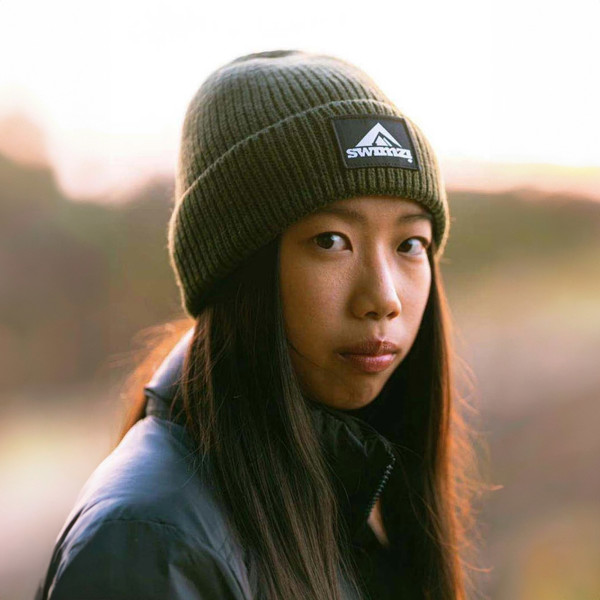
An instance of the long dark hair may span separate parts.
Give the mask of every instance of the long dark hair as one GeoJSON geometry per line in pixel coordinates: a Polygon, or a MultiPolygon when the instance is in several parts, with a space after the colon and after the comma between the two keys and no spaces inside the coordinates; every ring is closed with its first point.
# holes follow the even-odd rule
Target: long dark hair
{"type": "MultiPolygon", "coordinates": [[[[221,498],[231,522],[232,531],[245,551],[250,580],[258,597],[268,599],[342,599],[339,583],[340,570],[358,590],[346,532],[339,524],[338,508],[324,456],[289,356],[279,295],[279,236],[266,245],[215,288],[195,322],[194,332],[185,362],[180,396],[187,426],[201,458],[209,457],[221,498]]],[[[471,436],[475,433],[458,409],[464,398],[454,398],[450,318],[433,244],[428,253],[432,274],[431,291],[416,342],[381,391],[394,402],[399,417],[378,423],[376,410],[371,416],[371,424],[396,444],[403,479],[395,494],[398,499],[396,510],[384,510],[390,543],[418,595],[431,600],[465,600],[467,587],[472,587],[469,562],[477,553],[471,497],[482,488],[472,477],[476,466],[471,436]]],[[[136,386],[137,399],[131,407],[118,441],[144,415],[145,399],[140,387],[150,368],[190,323],[183,320],[171,323],[167,342],[141,365],[129,383],[136,386]]]]}

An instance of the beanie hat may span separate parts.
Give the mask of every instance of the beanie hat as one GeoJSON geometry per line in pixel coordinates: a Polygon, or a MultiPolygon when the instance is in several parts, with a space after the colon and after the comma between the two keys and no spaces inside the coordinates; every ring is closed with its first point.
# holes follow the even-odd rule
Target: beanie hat
{"type": "Polygon", "coordinates": [[[336,57],[293,50],[277,50],[250,54],[235,59],[208,75],[189,103],[183,122],[175,182],[175,204],[168,226],[168,250],[184,309],[193,319],[199,314],[210,291],[248,257],[302,217],[336,200],[366,195],[395,196],[420,202],[433,215],[433,235],[437,248],[436,257],[441,256],[448,236],[449,214],[444,183],[434,152],[421,130],[388,99],[370,77],[354,65],[336,57]]]}

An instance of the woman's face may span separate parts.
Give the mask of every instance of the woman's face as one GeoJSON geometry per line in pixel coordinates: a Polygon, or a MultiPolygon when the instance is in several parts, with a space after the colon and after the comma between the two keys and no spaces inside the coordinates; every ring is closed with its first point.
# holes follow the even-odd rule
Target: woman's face
{"type": "Polygon", "coordinates": [[[432,222],[426,209],[416,202],[389,196],[366,196],[336,201],[296,222],[282,233],[280,251],[280,276],[284,318],[291,359],[304,392],[311,398],[338,409],[357,409],[370,403],[379,393],[395,369],[407,355],[417,335],[430,291],[431,271],[426,250],[432,239],[432,222]],[[395,354],[379,344],[382,339],[398,346],[395,354]],[[371,348],[348,348],[360,342],[376,341],[371,348]],[[379,350],[380,357],[365,357],[364,352],[373,354],[379,350]]]}

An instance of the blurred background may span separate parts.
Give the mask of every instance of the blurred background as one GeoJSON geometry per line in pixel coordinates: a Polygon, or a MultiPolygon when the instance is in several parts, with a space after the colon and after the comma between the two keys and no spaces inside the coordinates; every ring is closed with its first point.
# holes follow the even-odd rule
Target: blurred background
{"type": "Polygon", "coordinates": [[[479,505],[483,543],[478,597],[496,600],[596,600],[600,599],[600,135],[598,72],[600,4],[595,0],[562,3],[506,0],[379,2],[375,4],[303,2],[285,6],[264,1],[243,4],[117,0],[95,3],[55,0],[51,3],[0,0],[0,540],[0,599],[29,600],[49,561],[54,541],[88,475],[113,448],[130,398],[123,389],[136,365],[158,340],[178,335],[172,320],[187,328],[166,252],[166,225],[171,210],[178,135],[187,103],[208,73],[239,55],[265,50],[295,48],[338,55],[367,71],[399,108],[419,124],[437,152],[449,192],[452,233],[441,264],[456,328],[456,348],[473,372],[476,386],[467,394],[480,413],[477,424],[490,450],[481,452],[487,480],[497,487],[479,505]]]}

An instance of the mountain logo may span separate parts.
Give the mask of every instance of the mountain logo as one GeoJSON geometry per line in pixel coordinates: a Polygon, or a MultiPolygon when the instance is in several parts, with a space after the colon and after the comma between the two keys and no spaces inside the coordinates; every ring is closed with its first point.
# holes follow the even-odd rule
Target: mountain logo
{"type": "Polygon", "coordinates": [[[413,161],[412,154],[410,150],[402,148],[401,144],[378,122],[356,145],[355,147],[346,149],[346,153],[349,158],[355,158],[361,156],[400,156],[405,157],[411,164],[413,161]]]}
{"type": "Polygon", "coordinates": [[[404,119],[396,117],[385,117],[378,115],[359,117],[352,115],[334,117],[332,121],[345,166],[349,168],[358,167],[396,167],[419,170],[412,142],[404,119]]]}

